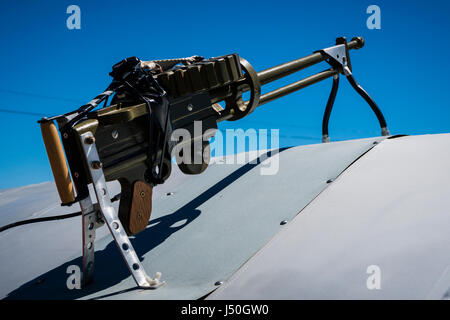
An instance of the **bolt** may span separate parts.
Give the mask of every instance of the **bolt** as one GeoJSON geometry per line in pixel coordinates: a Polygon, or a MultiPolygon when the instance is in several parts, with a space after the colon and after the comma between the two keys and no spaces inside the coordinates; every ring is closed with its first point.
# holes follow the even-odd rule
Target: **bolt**
{"type": "Polygon", "coordinates": [[[93,144],[95,142],[95,138],[93,136],[89,136],[85,138],[84,142],[87,144],[93,144]]]}
{"type": "Polygon", "coordinates": [[[91,167],[94,169],[98,169],[102,168],[103,164],[99,161],[92,161],[91,163],[91,167]]]}
{"type": "Polygon", "coordinates": [[[111,134],[112,134],[113,139],[117,139],[118,137],[118,131],[117,130],[113,130],[111,134]]]}
{"type": "Polygon", "coordinates": [[[284,220],[280,222],[280,225],[284,225],[287,224],[288,221],[286,220],[284,220]]]}

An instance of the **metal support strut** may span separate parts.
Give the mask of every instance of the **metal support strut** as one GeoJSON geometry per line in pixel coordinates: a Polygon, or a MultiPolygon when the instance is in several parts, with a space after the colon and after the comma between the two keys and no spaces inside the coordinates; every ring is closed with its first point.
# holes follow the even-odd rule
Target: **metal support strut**
{"type": "Polygon", "coordinates": [[[326,108],[324,114],[322,125],[322,141],[323,143],[330,142],[329,136],[328,133],[328,126],[329,120],[334,103],[337,94],[339,83],[339,74],[337,74],[333,76],[333,83],[329,98],[327,102],[326,108]]]}
{"type": "Polygon", "coordinates": [[[339,82],[339,73],[343,73],[345,75],[350,84],[361,97],[367,102],[378,119],[381,129],[381,135],[386,136],[391,135],[387,127],[386,121],[379,107],[366,91],[357,83],[352,73],[349,52],[348,44],[345,38],[343,37],[336,40],[336,46],[317,51],[327,58],[327,62],[331,65],[333,69],[339,72],[338,74],[333,75],[333,84],[324,114],[322,126],[322,142],[325,143],[330,141],[328,133],[328,126],[329,120],[338,89],[339,82]]]}
{"type": "Polygon", "coordinates": [[[95,138],[91,132],[86,132],[80,136],[82,148],[87,164],[98,203],[97,206],[92,205],[90,196],[80,201],[80,205],[83,213],[83,284],[86,285],[92,280],[94,267],[94,249],[95,229],[100,226],[96,219],[103,220],[106,224],[131,274],[139,287],[149,289],[155,289],[165,284],[159,280],[161,274],[157,273],[154,279],[148,277],[112,205],[109,194],[98,153],[95,144],[95,138]],[[101,214],[101,218],[96,217],[98,212],[101,214]]]}

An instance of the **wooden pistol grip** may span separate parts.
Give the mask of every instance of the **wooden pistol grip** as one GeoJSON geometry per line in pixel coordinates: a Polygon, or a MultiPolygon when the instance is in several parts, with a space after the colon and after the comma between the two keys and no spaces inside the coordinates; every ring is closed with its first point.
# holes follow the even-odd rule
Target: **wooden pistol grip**
{"type": "Polygon", "coordinates": [[[152,191],[153,187],[146,183],[142,181],[136,181],[133,186],[132,198],[131,203],[129,214],[129,219],[128,228],[130,233],[134,235],[145,229],[149,222],[152,208],[152,191]]]}
{"type": "Polygon", "coordinates": [[[53,174],[56,185],[62,204],[70,203],[75,201],[73,185],[65,159],[64,153],[56,127],[52,120],[40,124],[42,134],[48,157],[53,174]]]}
{"type": "Polygon", "coordinates": [[[132,183],[125,180],[119,180],[121,183],[122,189],[120,197],[119,216],[120,221],[129,236],[134,235],[144,230],[148,224],[152,210],[152,199],[153,187],[143,181],[138,180],[132,183]]]}

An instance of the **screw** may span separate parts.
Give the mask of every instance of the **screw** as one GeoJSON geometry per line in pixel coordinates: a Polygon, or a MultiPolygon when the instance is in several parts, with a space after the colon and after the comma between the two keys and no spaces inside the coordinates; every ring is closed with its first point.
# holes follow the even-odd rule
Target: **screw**
{"type": "Polygon", "coordinates": [[[117,130],[113,130],[111,134],[112,134],[113,139],[117,139],[118,137],[118,131],[117,130]]]}
{"type": "Polygon", "coordinates": [[[87,144],[93,144],[95,142],[95,138],[93,136],[89,136],[85,138],[84,142],[87,144]]]}
{"type": "Polygon", "coordinates": [[[288,221],[286,220],[284,220],[280,222],[280,225],[284,225],[287,224],[288,221]]]}
{"type": "Polygon", "coordinates": [[[102,168],[103,165],[102,164],[100,161],[92,161],[91,163],[91,167],[94,169],[98,169],[102,168]]]}

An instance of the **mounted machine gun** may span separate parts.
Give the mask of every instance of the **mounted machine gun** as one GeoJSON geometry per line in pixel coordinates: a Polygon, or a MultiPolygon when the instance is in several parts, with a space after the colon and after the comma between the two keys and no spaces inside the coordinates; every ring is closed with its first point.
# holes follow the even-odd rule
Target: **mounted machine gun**
{"type": "Polygon", "coordinates": [[[349,50],[363,48],[364,40],[358,36],[349,42],[344,38],[337,38],[335,46],[317,51],[311,55],[258,72],[244,59],[235,54],[207,59],[197,56],[181,59],[142,61],[135,57],[128,58],[114,65],[111,74],[113,81],[104,92],[85,105],[72,112],[39,120],[45,145],[62,205],[69,205],[79,202],[82,211],[83,227],[83,285],[88,284],[93,279],[95,230],[106,223],[137,285],[143,288],[156,288],[163,284],[159,279],[159,274],[154,280],[148,277],[129,240],[128,236],[137,234],[147,226],[151,212],[153,187],[164,182],[171,173],[171,155],[176,147],[189,146],[187,154],[178,153],[180,170],[187,174],[199,174],[207,168],[209,160],[209,139],[213,136],[219,122],[226,120],[235,121],[247,116],[259,106],[328,78],[333,78],[333,85],[324,113],[322,131],[323,142],[328,142],[328,124],[339,83],[339,77],[342,73],[354,88],[369,104],[379,121],[382,135],[389,135],[385,119],[374,101],[353,78],[349,50]],[[323,71],[265,94],[260,94],[262,86],[318,63],[325,61],[332,67],[323,71]],[[121,185],[121,194],[111,199],[106,183],[117,179],[121,185]],[[190,134],[190,140],[173,139],[172,134],[178,129],[186,129],[190,134]],[[89,183],[93,186],[98,203],[92,203],[88,187],[89,183]],[[120,197],[118,215],[110,203],[120,197]],[[194,128],[194,122],[201,122],[202,128],[200,132],[194,128]],[[246,92],[250,93],[249,101],[244,101],[242,96],[246,92]],[[199,153],[201,161],[194,161],[199,153]],[[62,138],[62,144],[58,132],[58,128],[62,138]],[[224,102],[224,108],[218,102],[224,102]]]}

